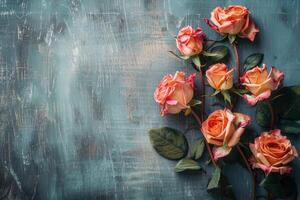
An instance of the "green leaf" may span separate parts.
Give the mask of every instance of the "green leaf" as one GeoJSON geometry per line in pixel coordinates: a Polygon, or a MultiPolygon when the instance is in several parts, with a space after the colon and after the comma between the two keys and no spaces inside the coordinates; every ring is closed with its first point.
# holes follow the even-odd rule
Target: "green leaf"
{"type": "Polygon", "coordinates": [[[268,103],[264,101],[261,101],[257,103],[256,114],[256,120],[257,124],[263,127],[267,127],[266,128],[270,127],[271,119],[271,114],[270,110],[268,106],[268,103]]]}
{"type": "Polygon", "coordinates": [[[192,111],[191,107],[189,107],[185,110],[184,115],[185,116],[189,116],[190,115],[192,111]]]}
{"type": "Polygon", "coordinates": [[[195,159],[199,159],[202,155],[204,151],[205,143],[204,144],[204,140],[203,138],[197,141],[192,145],[192,149],[191,151],[192,155],[191,156],[195,159]]]}
{"type": "Polygon", "coordinates": [[[228,52],[228,48],[226,46],[220,45],[221,46],[217,46],[213,48],[209,51],[203,51],[202,54],[205,58],[207,60],[211,62],[211,63],[215,63],[219,62],[225,58],[227,56],[228,52]]]}
{"type": "Polygon", "coordinates": [[[228,35],[229,42],[232,44],[234,43],[236,39],[236,35],[228,35]]]}
{"type": "MultiPolygon", "coordinates": [[[[275,113],[275,120],[277,126],[283,128],[285,133],[298,133],[298,125],[300,118],[300,86],[283,87],[279,90],[275,91],[269,99],[272,99],[271,103],[275,113]]],[[[260,102],[257,104],[256,117],[256,121],[260,126],[268,128],[270,125],[271,115],[268,106],[266,102],[260,102]]]]}
{"type": "Polygon", "coordinates": [[[226,90],[222,90],[221,93],[223,95],[224,99],[224,101],[229,103],[231,106],[231,98],[229,92],[226,90]]]}
{"type": "Polygon", "coordinates": [[[300,133],[300,123],[298,121],[286,120],[281,120],[278,126],[278,127],[283,133],[298,134],[300,133]]]}
{"type": "Polygon", "coordinates": [[[202,102],[198,100],[194,99],[192,99],[189,103],[188,105],[192,107],[198,106],[198,105],[202,104],[202,102]]]}
{"type": "Polygon", "coordinates": [[[177,164],[175,168],[175,172],[181,172],[189,170],[200,170],[201,168],[201,166],[195,161],[191,159],[184,159],[180,160],[177,164]]]}
{"type": "Polygon", "coordinates": [[[201,68],[201,63],[200,59],[198,55],[194,55],[196,56],[192,56],[191,58],[194,64],[199,68],[201,68]]]}
{"type": "Polygon", "coordinates": [[[247,57],[244,63],[244,70],[246,71],[251,69],[257,66],[262,62],[264,55],[265,54],[259,53],[254,53],[247,57]]]}
{"type": "Polygon", "coordinates": [[[270,193],[273,198],[276,197],[282,198],[291,197],[293,196],[296,200],[297,190],[296,185],[294,179],[288,175],[281,175],[278,173],[271,173],[266,176],[266,177],[260,184],[260,186],[264,187],[270,193]]]}
{"type": "Polygon", "coordinates": [[[232,185],[228,184],[228,182],[225,176],[221,173],[221,170],[218,166],[213,173],[212,176],[212,177],[209,182],[207,188],[208,192],[218,194],[224,197],[224,196],[230,199],[235,200],[234,191],[233,193],[232,185]]]}
{"type": "Polygon", "coordinates": [[[225,36],[220,38],[221,39],[215,40],[205,40],[205,49],[209,49],[211,47],[216,43],[218,42],[222,42],[227,38],[226,34],[225,36]]]}
{"type": "Polygon", "coordinates": [[[211,96],[215,96],[221,92],[220,90],[215,90],[213,94],[209,95],[211,96]]]}
{"type": "Polygon", "coordinates": [[[182,132],[179,131],[172,128],[167,127],[164,127],[156,129],[151,129],[149,132],[150,141],[152,145],[157,152],[159,154],[167,159],[176,160],[183,158],[187,153],[188,151],[188,144],[182,132]]]}
{"type": "Polygon", "coordinates": [[[249,91],[245,89],[241,89],[232,87],[230,90],[232,92],[240,96],[243,96],[241,95],[245,94],[249,93],[249,91]]]}
{"type": "Polygon", "coordinates": [[[170,53],[174,56],[180,59],[185,60],[189,59],[189,56],[179,55],[172,51],[167,51],[170,53]]]}
{"type": "Polygon", "coordinates": [[[283,118],[285,119],[294,120],[300,120],[300,85],[296,86],[286,87],[284,87],[280,89],[277,93],[274,93],[274,96],[282,95],[273,100],[272,104],[275,105],[277,113],[283,118]]]}
{"type": "Polygon", "coordinates": [[[219,187],[219,184],[221,176],[221,169],[218,167],[216,167],[214,173],[213,171],[212,177],[208,184],[207,189],[208,190],[210,190],[215,189],[219,187]]]}

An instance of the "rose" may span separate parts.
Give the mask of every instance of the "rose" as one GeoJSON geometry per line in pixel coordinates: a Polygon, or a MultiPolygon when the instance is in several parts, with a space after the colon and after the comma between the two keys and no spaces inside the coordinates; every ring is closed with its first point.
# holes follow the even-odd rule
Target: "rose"
{"type": "Polygon", "coordinates": [[[243,38],[247,38],[251,41],[254,41],[256,34],[259,30],[250,18],[250,12],[246,7],[238,5],[233,5],[235,6],[230,6],[227,8],[216,7],[211,13],[211,18],[210,18],[213,24],[206,18],[205,21],[211,28],[222,34],[238,35],[238,36],[243,38]]]}
{"type": "Polygon", "coordinates": [[[272,91],[276,90],[281,83],[284,78],[284,74],[280,71],[274,67],[272,67],[270,72],[268,75],[267,70],[265,63],[262,68],[256,67],[252,69],[247,71],[240,79],[242,83],[242,85],[246,86],[246,89],[250,91],[253,95],[244,94],[243,97],[250,105],[254,105],[259,101],[264,100],[270,97],[272,91]]]}
{"type": "Polygon", "coordinates": [[[253,155],[250,159],[253,168],[259,168],[267,173],[274,172],[279,172],[279,174],[290,173],[292,168],[285,165],[290,162],[298,156],[296,148],[292,145],[290,141],[286,136],[281,136],[281,130],[277,129],[269,132],[265,132],[255,139],[254,144],[249,144],[250,149],[253,155]]]}
{"type": "Polygon", "coordinates": [[[201,28],[197,28],[195,31],[191,26],[186,26],[180,30],[176,38],[176,42],[178,50],[180,51],[182,55],[190,57],[191,56],[199,54],[202,51],[203,47],[203,40],[205,36],[201,28]]]}
{"type": "Polygon", "coordinates": [[[217,90],[227,90],[233,87],[233,75],[234,69],[231,69],[229,72],[226,65],[222,63],[218,63],[208,67],[210,68],[206,71],[206,75],[209,85],[217,90]]]}
{"type": "Polygon", "coordinates": [[[170,75],[165,76],[157,87],[154,94],[154,98],[156,102],[160,105],[161,109],[161,115],[163,116],[168,113],[174,114],[178,113],[183,109],[184,109],[188,108],[188,104],[192,99],[194,93],[193,88],[194,90],[194,84],[195,74],[190,75],[186,80],[185,77],[185,73],[183,72],[177,71],[174,76],[170,75]]]}
{"type": "Polygon", "coordinates": [[[203,122],[201,130],[208,143],[217,146],[213,148],[213,159],[216,160],[229,154],[233,146],[234,146],[239,142],[240,138],[244,132],[245,128],[250,122],[250,116],[244,114],[238,113],[232,113],[228,108],[223,110],[217,110],[210,114],[208,118],[203,122]]]}

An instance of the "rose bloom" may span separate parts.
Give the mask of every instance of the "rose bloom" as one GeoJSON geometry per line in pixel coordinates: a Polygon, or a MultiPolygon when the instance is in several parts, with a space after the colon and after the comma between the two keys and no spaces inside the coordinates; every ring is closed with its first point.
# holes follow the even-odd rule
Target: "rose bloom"
{"type": "Polygon", "coordinates": [[[234,69],[232,69],[228,71],[227,66],[223,63],[218,63],[208,67],[210,68],[206,71],[206,75],[209,85],[210,83],[210,86],[217,90],[227,90],[233,87],[233,77],[234,69]]]}
{"type": "Polygon", "coordinates": [[[284,74],[280,71],[274,67],[272,67],[270,72],[268,75],[267,70],[265,63],[262,68],[258,67],[258,66],[252,69],[247,71],[240,79],[242,83],[242,85],[246,86],[246,89],[250,91],[253,95],[244,94],[243,97],[249,104],[253,106],[254,105],[259,101],[264,100],[270,97],[272,91],[276,90],[284,79],[284,74]]]}
{"type": "Polygon", "coordinates": [[[244,114],[238,113],[232,113],[228,108],[223,110],[217,110],[210,114],[208,118],[202,124],[201,130],[208,143],[217,146],[213,148],[213,159],[216,160],[229,154],[233,146],[234,146],[239,142],[240,138],[244,132],[246,127],[250,122],[250,116],[244,114]]]}
{"type": "Polygon", "coordinates": [[[280,130],[278,129],[269,132],[265,132],[255,139],[254,144],[249,144],[251,150],[253,155],[250,159],[253,168],[259,168],[266,172],[266,173],[275,172],[282,174],[291,172],[292,168],[285,165],[295,159],[298,155],[297,151],[295,148],[287,138],[286,136],[282,136],[280,130]]]}
{"type": "Polygon", "coordinates": [[[205,18],[205,22],[213,29],[222,34],[238,35],[238,36],[243,38],[247,38],[251,41],[254,41],[256,34],[259,30],[250,18],[250,12],[246,7],[239,5],[233,5],[235,6],[230,6],[227,8],[216,7],[211,13],[211,18],[210,18],[213,24],[211,24],[209,20],[205,18]]]}
{"type": "Polygon", "coordinates": [[[180,30],[176,38],[176,42],[178,50],[180,51],[182,55],[190,57],[191,56],[199,54],[202,51],[203,47],[203,40],[205,36],[201,28],[197,28],[195,31],[191,26],[186,26],[180,30]]]}
{"type": "Polygon", "coordinates": [[[161,115],[163,116],[168,113],[174,114],[178,113],[183,109],[189,108],[188,107],[188,103],[192,100],[194,92],[194,84],[195,74],[190,75],[186,80],[185,77],[185,73],[180,71],[177,71],[174,76],[170,75],[165,76],[157,87],[154,94],[154,98],[156,102],[160,105],[161,109],[161,115]]]}

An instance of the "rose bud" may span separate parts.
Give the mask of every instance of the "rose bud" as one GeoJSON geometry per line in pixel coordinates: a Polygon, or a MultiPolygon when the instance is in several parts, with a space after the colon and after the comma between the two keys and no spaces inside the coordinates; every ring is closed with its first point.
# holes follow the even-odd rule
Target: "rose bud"
{"type": "Polygon", "coordinates": [[[291,172],[292,168],[285,165],[295,159],[298,155],[296,148],[292,145],[290,141],[286,136],[281,136],[281,130],[277,129],[269,132],[265,132],[255,139],[254,144],[249,144],[250,149],[253,155],[250,159],[253,168],[259,168],[267,173],[274,172],[282,174],[291,172]]]}
{"type": "Polygon", "coordinates": [[[244,94],[243,97],[249,104],[253,106],[254,105],[259,101],[267,99],[270,97],[272,91],[276,90],[284,79],[284,74],[280,71],[274,67],[272,67],[270,72],[268,75],[267,70],[265,63],[262,68],[256,67],[252,69],[247,71],[240,79],[242,83],[242,85],[246,86],[246,89],[250,91],[253,95],[244,94]]]}
{"type": "Polygon", "coordinates": [[[239,5],[233,5],[235,6],[230,6],[227,8],[216,7],[211,13],[211,18],[210,18],[213,24],[207,19],[205,19],[205,22],[213,29],[222,34],[238,35],[239,37],[243,38],[247,38],[251,41],[254,41],[256,34],[259,30],[250,18],[250,12],[246,7],[239,5]]]}
{"type": "Polygon", "coordinates": [[[228,71],[227,66],[223,63],[218,63],[208,67],[210,68],[206,71],[206,75],[209,85],[210,83],[210,86],[217,90],[227,90],[233,87],[233,75],[234,69],[232,69],[228,71]]]}
{"type": "Polygon", "coordinates": [[[235,146],[239,142],[240,138],[244,132],[246,127],[250,122],[250,116],[244,114],[238,113],[232,113],[228,108],[223,110],[217,110],[210,114],[208,118],[202,124],[201,130],[208,143],[217,146],[213,148],[213,159],[216,160],[229,154],[233,146],[235,146]]]}
{"type": "Polygon", "coordinates": [[[200,27],[195,30],[190,26],[185,26],[187,27],[183,27],[179,32],[176,38],[176,42],[178,50],[180,51],[182,55],[190,57],[191,56],[199,54],[202,51],[203,47],[203,40],[205,36],[205,35],[200,27]]]}
{"type": "Polygon", "coordinates": [[[195,74],[190,75],[186,80],[185,77],[185,73],[180,71],[177,71],[174,76],[170,75],[165,76],[157,87],[154,94],[154,98],[156,102],[160,105],[161,109],[161,115],[163,116],[168,113],[174,114],[178,113],[183,109],[189,108],[188,107],[188,103],[192,100],[194,92],[194,84],[195,74]]]}

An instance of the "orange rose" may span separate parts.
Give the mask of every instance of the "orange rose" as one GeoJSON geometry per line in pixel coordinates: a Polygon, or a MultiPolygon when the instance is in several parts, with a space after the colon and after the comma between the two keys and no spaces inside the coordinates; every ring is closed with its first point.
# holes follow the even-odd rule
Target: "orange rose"
{"type": "Polygon", "coordinates": [[[222,34],[238,35],[238,36],[243,38],[247,38],[251,41],[254,41],[256,34],[259,30],[250,18],[250,12],[246,7],[238,5],[234,5],[236,6],[230,6],[227,8],[216,7],[211,13],[211,20],[213,24],[210,23],[208,19],[205,19],[205,22],[213,29],[217,31],[222,34]]]}
{"type": "Polygon", "coordinates": [[[250,105],[254,105],[259,101],[266,99],[270,97],[272,91],[276,90],[281,83],[284,78],[284,74],[280,71],[274,67],[272,67],[270,72],[268,75],[267,71],[266,66],[264,63],[262,68],[256,67],[252,69],[247,71],[240,79],[242,83],[252,94],[252,95],[245,94],[243,97],[250,105]]]}
{"type": "Polygon", "coordinates": [[[233,87],[233,75],[234,69],[231,69],[229,72],[226,65],[222,63],[218,63],[211,66],[210,67],[206,72],[206,75],[209,85],[217,90],[227,90],[233,87]]]}
{"type": "Polygon", "coordinates": [[[178,34],[176,40],[177,47],[181,54],[185,56],[191,56],[199,54],[202,50],[203,49],[203,45],[202,43],[205,36],[201,28],[197,28],[195,31],[191,26],[188,26],[181,29],[178,34]]]}
{"type": "Polygon", "coordinates": [[[233,146],[234,146],[239,142],[240,138],[244,132],[245,128],[250,122],[250,116],[244,114],[238,113],[232,113],[229,109],[217,110],[210,114],[206,121],[203,122],[201,130],[208,143],[218,146],[213,148],[213,156],[215,160],[216,160],[229,154],[233,146]]]}
{"type": "Polygon", "coordinates": [[[259,137],[255,139],[254,144],[249,144],[251,150],[253,155],[250,159],[253,168],[260,168],[267,173],[274,172],[279,172],[280,174],[289,173],[291,172],[292,168],[285,165],[295,159],[298,155],[297,151],[295,148],[287,138],[287,137],[281,135],[281,131],[278,129],[268,132],[264,132],[259,137]]]}
{"type": "Polygon", "coordinates": [[[163,116],[168,113],[172,113],[173,114],[178,113],[183,109],[188,108],[188,103],[192,100],[193,94],[195,74],[190,75],[185,81],[185,74],[186,73],[177,71],[174,77],[172,75],[168,75],[164,77],[156,89],[154,94],[154,98],[156,102],[160,105],[161,109],[161,115],[163,116]]]}

